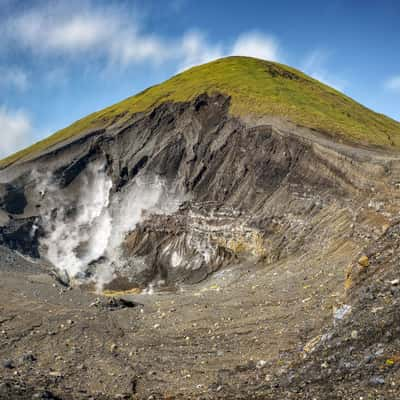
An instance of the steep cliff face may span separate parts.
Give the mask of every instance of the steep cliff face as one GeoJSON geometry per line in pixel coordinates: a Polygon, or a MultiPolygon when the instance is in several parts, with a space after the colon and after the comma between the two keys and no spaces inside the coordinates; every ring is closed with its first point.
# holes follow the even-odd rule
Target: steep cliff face
{"type": "Polygon", "coordinates": [[[229,98],[220,94],[209,96],[205,94],[188,103],[166,103],[145,114],[136,114],[128,121],[103,130],[90,132],[77,139],[55,146],[33,160],[11,166],[2,171],[3,188],[2,204],[11,219],[4,223],[1,234],[3,243],[26,254],[50,258],[64,276],[93,279],[98,268],[111,271],[106,283],[114,288],[145,287],[150,284],[173,286],[185,282],[197,283],[224,266],[247,261],[270,263],[294,254],[300,255],[314,250],[325,240],[333,236],[344,237],[353,233],[355,213],[363,203],[394,189],[390,170],[397,162],[395,157],[382,158],[378,152],[338,145],[314,133],[282,121],[278,124],[244,121],[229,114],[229,98]],[[71,228],[77,238],[67,249],[51,248],[53,242],[71,236],[71,228]],[[93,236],[113,225],[120,225],[124,222],[124,228],[114,235],[110,232],[107,238],[93,236]],[[61,260],[73,256],[77,267],[70,267],[61,260]],[[115,235],[122,236],[111,250],[109,242],[115,241],[115,235]],[[110,254],[119,246],[118,261],[110,254]],[[102,240],[108,242],[99,248],[94,248],[102,240]]]}

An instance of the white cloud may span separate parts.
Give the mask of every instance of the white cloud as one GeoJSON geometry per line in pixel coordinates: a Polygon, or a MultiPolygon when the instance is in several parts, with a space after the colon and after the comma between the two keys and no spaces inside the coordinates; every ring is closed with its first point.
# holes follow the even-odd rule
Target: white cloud
{"type": "Polygon", "coordinates": [[[207,41],[203,33],[196,31],[198,32],[190,32],[184,35],[180,44],[177,44],[176,50],[177,54],[181,53],[180,58],[182,59],[179,69],[182,70],[223,57],[225,54],[221,44],[210,45],[207,41]]]}
{"type": "Polygon", "coordinates": [[[343,91],[347,85],[347,82],[344,80],[332,75],[328,70],[326,66],[328,60],[330,55],[328,52],[321,50],[315,50],[310,53],[306,57],[300,68],[306,73],[312,77],[340,91],[343,91]]]}
{"type": "Polygon", "coordinates": [[[400,91],[400,75],[398,76],[394,76],[387,80],[384,85],[386,89],[396,91],[400,91]]]}
{"type": "Polygon", "coordinates": [[[272,36],[268,36],[257,32],[250,32],[241,34],[235,41],[232,46],[225,46],[221,43],[212,44],[207,41],[205,35],[200,32],[192,32],[184,35],[180,48],[181,54],[183,60],[180,66],[180,70],[186,69],[193,66],[211,61],[222,57],[235,55],[236,56],[245,56],[259,58],[273,61],[277,61],[280,57],[279,47],[278,43],[272,36]]]}
{"type": "Polygon", "coordinates": [[[0,87],[14,87],[20,90],[25,90],[28,86],[28,79],[26,73],[18,67],[0,67],[0,87]]]}
{"type": "Polygon", "coordinates": [[[94,6],[89,2],[84,2],[82,6],[77,7],[74,3],[68,6],[62,3],[47,7],[36,8],[8,19],[2,29],[2,36],[18,45],[30,50],[35,54],[48,55],[65,55],[82,57],[86,58],[91,55],[103,56],[114,62],[127,63],[144,61],[148,60],[158,61],[168,57],[168,45],[160,38],[140,32],[138,21],[128,13],[124,13],[122,9],[107,7],[100,8],[94,6]]]}
{"type": "Polygon", "coordinates": [[[140,19],[133,15],[132,10],[115,7],[98,7],[96,3],[83,0],[80,5],[72,0],[72,3],[51,3],[48,7],[40,6],[11,17],[3,23],[0,33],[5,40],[39,55],[52,56],[64,55],[86,61],[93,57],[102,57],[112,64],[126,65],[141,62],[148,62],[157,65],[170,61],[176,62],[181,70],[194,65],[210,61],[227,55],[242,55],[274,60],[279,58],[278,43],[273,37],[257,32],[242,33],[232,45],[210,42],[202,32],[192,31],[184,33],[181,37],[167,38],[145,32],[142,28],[140,19]]]}
{"type": "Polygon", "coordinates": [[[275,38],[266,35],[261,33],[255,32],[248,32],[250,33],[245,33],[239,36],[234,45],[231,52],[232,55],[239,55],[252,57],[264,59],[271,61],[276,61],[280,59],[279,52],[279,48],[278,43],[275,38]]]}
{"type": "Polygon", "coordinates": [[[32,132],[32,128],[30,120],[26,113],[22,111],[10,111],[4,107],[0,107],[0,157],[3,157],[21,149],[30,143],[32,132]]]}
{"type": "MultiPolygon", "coordinates": [[[[101,16],[96,16],[78,15],[69,20],[61,20],[59,24],[51,24],[47,26],[48,32],[45,29],[41,31],[41,21],[31,21],[38,26],[31,27],[31,30],[36,31],[38,35],[50,49],[71,51],[78,50],[84,51],[85,50],[103,43],[111,37],[114,33],[115,27],[112,20],[109,32],[106,28],[106,20],[101,16]]],[[[29,39],[29,36],[25,39],[29,39]]]]}
{"type": "Polygon", "coordinates": [[[111,61],[115,63],[121,63],[124,65],[137,62],[149,61],[153,63],[158,64],[173,57],[174,53],[170,51],[172,46],[156,36],[143,35],[130,33],[125,34],[118,34],[119,38],[112,41],[109,48],[109,54],[111,57],[111,61]]]}

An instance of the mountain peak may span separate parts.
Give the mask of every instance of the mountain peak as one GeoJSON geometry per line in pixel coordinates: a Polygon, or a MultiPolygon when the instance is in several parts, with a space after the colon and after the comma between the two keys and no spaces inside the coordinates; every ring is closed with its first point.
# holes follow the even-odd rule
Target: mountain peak
{"type": "Polygon", "coordinates": [[[384,147],[400,147],[400,123],[385,116],[374,112],[334,89],[310,77],[298,70],[282,64],[249,57],[231,56],[194,67],[176,75],[162,83],[151,87],[114,105],[89,115],[42,141],[1,161],[1,166],[6,166],[20,159],[46,149],[54,144],[91,130],[105,128],[117,121],[124,121],[137,112],[148,112],[164,102],[180,102],[189,101],[203,93],[221,93],[231,97],[230,114],[240,117],[255,116],[274,116],[322,132],[340,140],[384,147]]]}

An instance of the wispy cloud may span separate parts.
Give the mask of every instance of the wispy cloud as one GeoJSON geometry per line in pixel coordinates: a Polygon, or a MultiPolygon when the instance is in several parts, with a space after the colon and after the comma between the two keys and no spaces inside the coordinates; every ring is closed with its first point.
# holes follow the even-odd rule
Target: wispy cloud
{"type": "Polygon", "coordinates": [[[311,76],[316,79],[338,90],[343,91],[348,84],[346,81],[331,73],[327,67],[328,61],[330,57],[330,53],[326,51],[322,50],[314,50],[308,54],[303,62],[300,67],[303,71],[311,76]]]}
{"type": "Polygon", "coordinates": [[[231,53],[233,55],[240,55],[253,57],[270,60],[271,61],[277,61],[281,59],[280,55],[278,41],[274,37],[270,36],[257,32],[248,32],[250,33],[245,33],[239,36],[233,46],[231,53]]]}
{"type": "Polygon", "coordinates": [[[400,92],[400,75],[396,76],[394,76],[386,80],[384,84],[384,87],[389,90],[393,91],[400,92]]]}
{"type": "Polygon", "coordinates": [[[184,36],[180,48],[178,45],[177,53],[181,52],[182,61],[180,66],[180,70],[186,69],[195,65],[211,61],[225,56],[236,55],[247,56],[276,61],[281,59],[278,41],[273,37],[257,32],[246,32],[238,36],[232,45],[225,45],[222,43],[217,43],[211,44],[207,39],[205,35],[200,32],[192,32],[184,36]]]}
{"type": "Polygon", "coordinates": [[[23,111],[11,111],[4,107],[0,107],[0,124],[1,130],[0,153],[0,157],[3,157],[20,149],[29,144],[32,136],[32,126],[28,115],[23,111]]]}
{"type": "Polygon", "coordinates": [[[12,67],[0,66],[0,87],[5,87],[16,88],[19,90],[25,90],[29,85],[27,74],[21,69],[17,67],[12,67]]]}
{"type": "Polygon", "coordinates": [[[176,44],[175,51],[180,60],[179,65],[179,71],[184,70],[193,66],[211,61],[224,56],[224,50],[221,44],[212,44],[208,42],[205,35],[198,31],[194,31],[185,34],[182,39],[181,42],[176,44]]]}
{"type": "Polygon", "coordinates": [[[90,56],[104,58],[108,63],[124,65],[145,62],[157,65],[170,61],[176,62],[180,70],[227,55],[244,55],[275,60],[279,58],[278,43],[273,37],[257,32],[246,32],[238,36],[233,44],[210,42],[202,31],[189,31],[178,37],[168,38],[147,32],[143,28],[143,21],[130,11],[113,6],[100,7],[89,1],[83,0],[82,4],[53,3],[48,7],[40,6],[11,17],[3,23],[0,32],[5,41],[12,42],[15,46],[42,56],[65,56],[71,59],[90,60],[90,56]]]}
{"type": "Polygon", "coordinates": [[[97,7],[89,2],[84,2],[78,8],[74,2],[71,6],[66,3],[52,3],[54,6],[41,6],[11,17],[3,24],[2,33],[3,38],[34,53],[44,55],[63,55],[84,57],[97,56],[102,56],[115,62],[128,63],[150,60],[159,61],[166,57],[168,46],[159,38],[141,32],[140,25],[132,14],[125,14],[122,9],[114,7],[97,7]]]}

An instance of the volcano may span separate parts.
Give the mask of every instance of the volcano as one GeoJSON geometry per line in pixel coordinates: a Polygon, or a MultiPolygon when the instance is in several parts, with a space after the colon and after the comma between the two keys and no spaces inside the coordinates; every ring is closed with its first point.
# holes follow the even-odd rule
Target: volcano
{"type": "Polygon", "coordinates": [[[189,399],[368,398],[398,398],[400,394],[399,290],[400,123],[366,108],[341,93],[286,65],[245,57],[228,57],[190,69],[121,102],[92,114],[40,142],[0,162],[0,235],[1,315],[0,358],[5,360],[0,393],[4,398],[27,399],[45,392],[62,399],[166,398],[189,399]]]}

